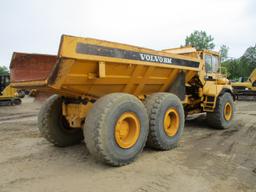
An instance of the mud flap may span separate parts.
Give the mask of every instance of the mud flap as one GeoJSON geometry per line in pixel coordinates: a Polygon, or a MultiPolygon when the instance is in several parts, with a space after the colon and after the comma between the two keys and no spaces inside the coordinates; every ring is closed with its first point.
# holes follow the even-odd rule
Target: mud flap
{"type": "Polygon", "coordinates": [[[181,71],[177,76],[176,78],[168,90],[168,92],[172,93],[179,97],[179,98],[182,102],[185,98],[186,91],[185,90],[185,72],[183,71],[181,71]]]}

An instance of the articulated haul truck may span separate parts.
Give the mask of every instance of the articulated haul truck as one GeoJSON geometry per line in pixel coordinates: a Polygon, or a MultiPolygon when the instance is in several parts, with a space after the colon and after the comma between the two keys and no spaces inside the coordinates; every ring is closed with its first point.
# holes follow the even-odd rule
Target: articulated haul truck
{"type": "Polygon", "coordinates": [[[219,53],[206,50],[197,50],[191,47],[186,47],[159,51],[118,43],[88,38],[84,38],[62,35],[58,55],[49,55],[18,53],[13,54],[10,67],[12,86],[17,88],[34,89],[54,94],[43,105],[38,116],[38,126],[41,133],[47,140],[56,146],[63,147],[79,143],[84,140],[89,151],[96,159],[113,166],[120,166],[125,165],[133,161],[143,149],[145,145],[158,150],[168,150],[176,146],[183,132],[185,115],[206,112],[209,125],[215,128],[224,129],[231,126],[234,113],[234,97],[229,80],[219,73],[219,53]]]}

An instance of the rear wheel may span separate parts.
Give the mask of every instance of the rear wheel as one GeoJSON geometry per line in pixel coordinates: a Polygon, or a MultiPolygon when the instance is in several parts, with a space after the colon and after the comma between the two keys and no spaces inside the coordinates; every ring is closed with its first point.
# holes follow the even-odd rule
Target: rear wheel
{"type": "Polygon", "coordinates": [[[82,129],[76,128],[70,128],[68,123],[64,116],[62,114],[62,99],[58,95],[54,95],[50,97],[49,97],[41,108],[41,109],[38,116],[38,126],[41,133],[44,138],[45,138],[56,146],[63,147],[72,145],[80,143],[83,139],[83,136],[82,129]]]}
{"type": "Polygon", "coordinates": [[[148,97],[145,101],[145,105],[147,109],[149,117],[149,132],[147,144],[150,147],[160,150],[168,150],[176,146],[183,132],[184,126],[184,112],[183,107],[178,97],[172,94],[168,93],[156,93],[148,97]]]}
{"type": "Polygon", "coordinates": [[[230,127],[231,126],[234,113],[234,103],[233,98],[230,93],[224,93],[224,94],[219,96],[217,100],[216,106],[214,112],[207,112],[207,121],[209,125],[210,126],[214,128],[221,129],[225,129],[230,127]]]}
{"type": "Polygon", "coordinates": [[[84,136],[87,147],[90,153],[99,160],[113,166],[121,166],[129,163],[133,161],[143,149],[146,142],[148,131],[148,118],[146,110],[142,102],[134,96],[123,93],[113,93],[100,98],[94,105],[87,115],[84,126],[84,136]]]}

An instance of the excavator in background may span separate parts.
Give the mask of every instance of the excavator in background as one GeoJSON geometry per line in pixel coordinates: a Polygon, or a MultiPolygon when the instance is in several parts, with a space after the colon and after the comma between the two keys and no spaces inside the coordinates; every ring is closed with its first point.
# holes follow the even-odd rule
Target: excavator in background
{"type": "Polygon", "coordinates": [[[237,99],[247,97],[255,97],[256,99],[256,68],[255,68],[250,75],[248,79],[244,78],[245,77],[240,77],[238,82],[234,82],[232,83],[233,91],[237,99]]]}
{"type": "Polygon", "coordinates": [[[0,106],[11,105],[18,105],[22,102],[20,98],[24,96],[22,93],[23,92],[18,91],[16,88],[12,88],[10,85],[10,75],[8,74],[6,75],[0,75],[0,106]]]}

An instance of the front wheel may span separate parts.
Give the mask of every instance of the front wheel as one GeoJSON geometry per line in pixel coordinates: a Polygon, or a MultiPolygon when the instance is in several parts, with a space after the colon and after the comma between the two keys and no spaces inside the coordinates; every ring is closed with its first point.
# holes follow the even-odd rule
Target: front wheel
{"type": "Polygon", "coordinates": [[[235,108],[233,98],[231,94],[229,93],[224,93],[224,94],[219,96],[217,100],[216,106],[214,112],[207,112],[207,121],[209,125],[210,126],[214,128],[221,129],[225,129],[229,128],[232,124],[235,108]]]}

